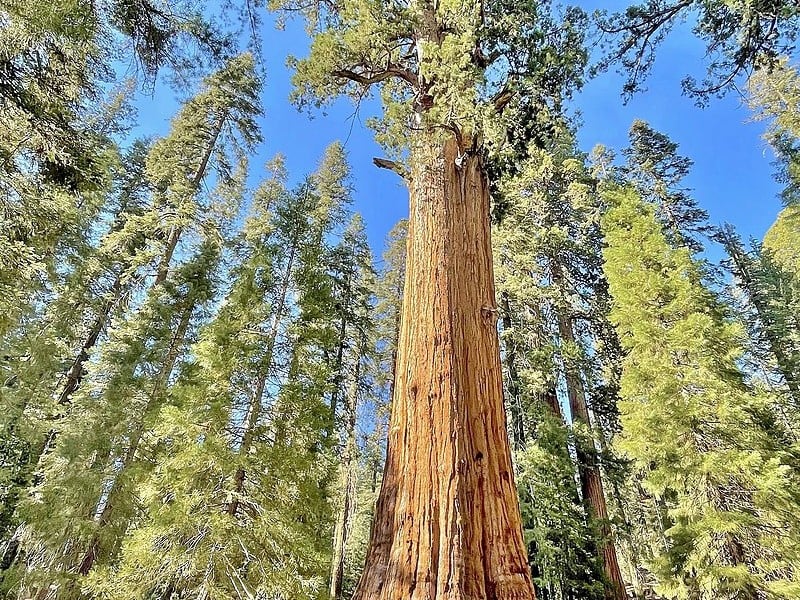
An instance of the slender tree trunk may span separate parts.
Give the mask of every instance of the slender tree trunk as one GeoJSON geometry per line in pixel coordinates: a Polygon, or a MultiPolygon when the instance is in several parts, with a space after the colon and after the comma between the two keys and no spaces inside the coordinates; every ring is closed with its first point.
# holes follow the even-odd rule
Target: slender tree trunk
{"type": "MultiPolygon", "coordinates": [[[[123,286],[122,274],[130,267],[130,260],[123,260],[120,272],[116,275],[110,291],[112,296],[105,301],[93,324],[90,328],[79,352],[66,375],[64,385],[58,396],[58,405],[65,405],[69,403],[71,395],[78,388],[83,372],[83,364],[88,360],[90,351],[96,344],[109,319],[113,307],[122,298],[123,286]]],[[[123,229],[126,220],[125,211],[128,203],[124,203],[109,230],[109,234],[113,234],[123,229]]],[[[136,244],[134,250],[138,249],[140,245],[136,244]]]]}
{"type": "Polygon", "coordinates": [[[754,279],[751,267],[752,262],[742,249],[739,240],[729,236],[722,239],[727,251],[733,261],[736,273],[741,280],[742,285],[759,319],[764,326],[762,332],[771,352],[775,358],[779,371],[783,377],[795,405],[800,407],[800,374],[797,373],[798,363],[798,350],[775,334],[773,317],[771,317],[767,299],[759,288],[754,279]]]}
{"type": "MultiPolygon", "coordinates": [[[[606,582],[605,595],[610,600],[626,600],[625,584],[619,566],[612,532],[609,523],[607,506],[600,472],[596,459],[596,451],[593,440],[583,439],[581,435],[575,435],[576,452],[582,495],[587,511],[599,528],[600,538],[599,545],[606,582]]],[[[590,430],[591,426],[585,391],[580,373],[575,367],[567,364],[565,370],[568,396],[572,418],[577,425],[590,430]]],[[[563,309],[559,307],[557,316],[559,333],[563,343],[574,344],[575,338],[571,321],[564,313],[563,309]]]]}
{"type": "MultiPolygon", "coordinates": [[[[122,277],[118,275],[112,287],[113,297],[104,303],[100,312],[92,325],[80,350],[67,373],[65,382],[58,399],[60,405],[68,404],[71,396],[79,387],[85,362],[89,357],[89,353],[96,344],[103,330],[107,325],[111,310],[118,299],[122,289],[122,277]]],[[[167,278],[171,261],[182,233],[182,227],[173,227],[168,236],[164,252],[159,263],[156,278],[151,289],[155,289],[163,284],[167,278]]],[[[192,184],[194,191],[198,189],[205,175],[212,155],[225,121],[225,114],[217,120],[208,144],[204,150],[200,165],[192,180],[192,184]]],[[[48,441],[48,445],[52,445],[54,439],[48,441]]]]}
{"type": "MultiPolygon", "coordinates": [[[[254,439],[255,430],[261,415],[262,401],[267,379],[272,369],[274,350],[285,308],[293,268],[297,250],[297,239],[293,240],[282,281],[264,356],[263,369],[256,382],[256,388],[250,402],[245,420],[245,428],[239,452],[241,456],[246,456],[254,439]]],[[[243,492],[246,479],[246,471],[242,466],[235,471],[232,499],[227,508],[228,515],[234,516],[237,514],[243,492]]]]}
{"type": "MultiPolygon", "coordinates": [[[[533,315],[535,325],[532,342],[537,350],[544,348],[549,342],[545,334],[544,327],[545,320],[542,311],[542,306],[537,303],[529,307],[533,315]]],[[[543,402],[560,421],[564,426],[566,423],[561,406],[557,394],[555,381],[552,381],[545,391],[539,395],[537,399],[543,402]]]]}
{"type": "MultiPolygon", "coordinates": [[[[122,460],[119,470],[106,495],[105,503],[100,513],[96,518],[96,528],[78,567],[78,573],[84,576],[88,574],[99,557],[101,549],[101,533],[111,520],[116,501],[120,491],[120,481],[135,458],[144,430],[144,415],[142,421],[132,434],[129,445],[122,460]]],[[[110,453],[106,456],[106,460],[111,457],[110,453]]]]}
{"type": "MultiPolygon", "coordinates": [[[[508,381],[509,402],[511,417],[511,429],[515,451],[524,448],[526,436],[524,418],[524,413],[519,382],[519,375],[516,364],[516,344],[512,334],[506,338],[505,348],[506,354],[506,364],[509,372],[508,381]]],[[[511,334],[513,326],[511,314],[510,302],[508,293],[504,291],[501,295],[501,309],[503,330],[511,334]]]]}
{"type": "Polygon", "coordinates": [[[334,534],[333,557],[331,575],[330,595],[333,600],[338,600],[341,596],[344,573],[346,549],[350,534],[352,517],[355,511],[356,487],[357,450],[356,437],[356,419],[358,403],[358,391],[361,374],[361,355],[363,351],[363,344],[361,344],[350,383],[346,403],[346,439],[342,462],[343,485],[342,506],[338,516],[334,534]]]}
{"type": "MultiPolygon", "coordinates": [[[[244,420],[244,432],[238,454],[246,456],[255,436],[255,429],[260,419],[263,396],[265,389],[269,367],[259,377],[244,420]]],[[[246,479],[246,470],[242,467],[238,467],[235,473],[231,501],[228,505],[227,512],[230,516],[237,516],[246,479]]],[[[274,339],[270,344],[269,361],[271,363],[272,346],[274,339]]]]}
{"type": "MultiPolygon", "coordinates": [[[[3,552],[0,558],[0,572],[7,570],[14,564],[19,553],[19,549],[22,542],[22,538],[24,534],[25,526],[21,522],[15,529],[11,536],[6,542],[3,547],[3,552]]],[[[2,576],[0,576],[0,581],[2,581],[2,576]]]]}
{"type": "MultiPolygon", "coordinates": [[[[554,381],[544,391],[536,393],[535,398],[537,406],[541,406],[545,412],[556,418],[562,426],[566,425],[554,381]]],[[[538,304],[532,304],[527,307],[531,311],[533,326],[532,331],[526,333],[526,338],[534,349],[541,349],[548,343],[544,331],[544,321],[541,308],[538,304]]],[[[518,371],[516,367],[516,351],[512,354],[507,348],[506,355],[506,362],[509,366],[509,389],[511,394],[516,394],[519,399],[519,410],[524,416],[525,412],[522,403],[522,393],[518,371]]],[[[538,552],[536,542],[532,541],[529,546],[529,562],[534,580],[539,579],[543,575],[542,565],[537,562],[538,552]]],[[[513,326],[511,318],[512,313],[509,295],[504,292],[501,296],[501,308],[504,329],[513,326]]],[[[556,596],[553,583],[535,586],[536,593],[539,600],[546,600],[556,596]]],[[[530,484],[519,489],[520,499],[525,503],[536,506],[537,498],[530,484]]],[[[575,506],[581,506],[581,500],[577,487],[573,486],[571,496],[575,506]]],[[[568,443],[561,449],[570,457],[570,448],[568,443]]],[[[564,598],[571,599],[571,591],[566,590],[564,598]]],[[[535,431],[537,423],[533,423],[533,437],[536,437],[535,431]]],[[[527,439],[523,438],[522,448],[526,443],[527,439]]],[[[535,522],[529,525],[536,526],[535,522]]]]}
{"type": "Polygon", "coordinates": [[[121,278],[118,274],[112,287],[113,297],[105,302],[88,332],[79,352],[66,375],[64,384],[58,398],[58,405],[64,405],[69,404],[72,395],[79,387],[83,372],[83,366],[89,358],[89,354],[96,344],[102,332],[106,326],[112,309],[118,298],[121,288],[121,278]]]}
{"type": "Polygon", "coordinates": [[[170,582],[164,591],[160,596],[160,600],[171,600],[173,594],[175,590],[175,586],[174,582],[170,582]]]}
{"type": "MultiPolygon", "coordinates": [[[[736,567],[744,566],[751,574],[754,569],[754,561],[749,554],[753,554],[756,560],[762,550],[758,543],[746,542],[738,532],[732,531],[718,532],[717,536],[720,540],[720,551],[716,555],[716,559],[724,566],[736,567]],[[749,547],[750,553],[746,552],[749,547]]],[[[707,482],[706,496],[710,504],[718,511],[724,514],[752,504],[752,492],[737,482],[730,480],[726,483],[707,482]]],[[[755,600],[765,597],[749,580],[737,591],[736,600],[755,600]]],[[[695,447],[701,455],[708,453],[713,445],[701,435],[695,433],[695,447]]]]}
{"type": "Polygon", "coordinates": [[[153,399],[160,399],[168,387],[169,381],[172,375],[180,353],[185,344],[186,337],[195,307],[195,302],[190,300],[189,305],[185,307],[177,328],[172,338],[162,366],[157,375],[152,395],[153,399]]]}
{"type": "MultiPolygon", "coordinates": [[[[200,164],[191,182],[193,193],[198,191],[205,175],[216,145],[225,123],[227,116],[224,112],[218,117],[213,129],[207,145],[203,152],[200,164]]],[[[167,278],[170,264],[178,243],[183,232],[183,226],[175,225],[170,229],[165,246],[165,251],[159,264],[154,285],[157,286],[162,284],[167,278]]]]}
{"type": "Polygon", "coordinates": [[[131,435],[128,446],[118,471],[106,495],[106,501],[100,514],[97,519],[96,529],[77,571],[82,575],[87,575],[99,557],[101,537],[101,532],[109,523],[113,513],[120,490],[120,482],[134,461],[149,418],[160,406],[169,380],[174,370],[180,350],[185,340],[194,310],[194,304],[190,303],[184,310],[175,333],[171,341],[162,367],[156,379],[150,399],[145,407],[140,419],[131,435]]]}
{"type": "Polygon", "coordinates": [[[353,600],[531,600],[535,596],[527,563],[504,411],[490,238],[488,185],[479,155],[465,153],[451,137],[442,144],[426,131],[412,148],[411,202],[405,290],[387,459],[364,571],[353,600]]]}
{"type": "MultiPolygon", "coordinates": [[[[59,406],[65,407],[64,413],[57,416],[58,420],[65,418],[71,399],[72,394],[79,388],[83,375],[83,367],[100,336],[108,323],[112,308],[119,299],[122,290],[121,281],[121,276],[117,275],[112,288],[113,296],[105,302],[89,330],[80,350],[66,374],[64,384],[59,393],[57,402],[59,406]]],[[[50,430],[37,452],[31,454],[31,467],[35,473],[40,472],[44,459],[55,449],[56,441],[60,432],[55,426],[50,430]]],[[[41,476],[34,476],[33,481],[34,486],[41,483],[41,476]]]]}
{"type": "Polygon", "coordinates": [[[330,399],[330,413],[331,415],[328,428],[328,436],[332,437],[334,433],[340,392],[344,378],[343,369],[343,361],[347,323],[347,316],[344,309],[350,304],[351,298],[351,287],[350,274],[348,273],[345,283],[345,297],[341,304],[342,312],[339,326],[337,350],[334,365],[334,383],[330,399]]]}
{"type": "Polygon", "coordinates": [[[169,271],[169,266],[172,260],[174,253],[183,231],[183,227],[175,225],[171,228],[168,235],[165,246],[165,250],[160,262],[154,283],[154,287],[160,286],[166,281],[169,271]]]}

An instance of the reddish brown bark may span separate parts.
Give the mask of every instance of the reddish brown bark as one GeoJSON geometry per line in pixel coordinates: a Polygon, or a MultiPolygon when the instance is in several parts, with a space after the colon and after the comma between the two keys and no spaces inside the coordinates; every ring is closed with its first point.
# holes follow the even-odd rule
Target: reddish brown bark
{"type": "Polygon", "coordinates": [[[488,186],[479,156],[464,153],[452,138],[443,143],[428,138],[413,149],[407,268],[395,385],[386,464],[365,570],[353,600],[532,600],[535,596],[527,563],[507,433],[496,322],[497,318],[491,257],[488,186]]]}
{"type": "MultiPolygon", "coordinates": [[[[576,438],[576,453],[583,500],[587,511],[597,525],[601,539],[598,546],[602,561],[605,580],[605,596],[610,600],[625,600],[627,596],[619,565],[612,531],[609,524],[608,511],[599,468],[596,459],[596,450],[592,441],[583,439],[579,434],[576,438]]],[[[584,428],[590,428],[590,419],[583,382],[580,375],[573,366],[568,365],[566,369],[567,392],[573,421],[584,428]]],[[[559,333],[563,343],[574,344],[575,338],[571,321],[559,309],[558,320],[559,333]]]]}

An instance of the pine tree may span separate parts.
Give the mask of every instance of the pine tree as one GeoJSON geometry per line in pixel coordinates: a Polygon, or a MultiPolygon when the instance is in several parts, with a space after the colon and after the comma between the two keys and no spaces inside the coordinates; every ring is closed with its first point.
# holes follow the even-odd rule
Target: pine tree
{"type": "Polygon", "coordinates": [[[796,595],[795,544],[784,536],[794,530],[797,499],[793,490],[797,476],[786,439],[763,392],[748,388],[736,363],[741,353],[741,330],[726,318],[723,308],[702,283],[703,271],[686,248],[671,248],[653,209],[630,188],[615,188],[604,193],[609,207],[602,219],[607,245],[603,252],[606,273],[614,301],[612,315],[627,353],[623,362],[620,409],[623,429],[617,445],[636,465],[644,488],[661,502],[668,522],[665,528],[666,548],[653,560],[661,595],[678,598],[756,598],[767,594],[788,598],[796,595]],[[778,540],[776,527],[783,532],[778,540]]]}
{"type": "Polygon", "coordinates": [[[125,59],[138,66],[144,83],[153,82],[159,69],[169,64],[172,71],[186,75],[191,65],[203,64],[205,56],[217,61],[226,51],[227,40],[187,4],[117,0],[109,2],[76,1],[57,6],[14,2],[4,6],[4,26],[0,36],[0,56],[4,83],[0,96],[0,116],[5,126],[0,134],[0,188],[3,192],[0,250],[0,336],[19,319],[47,288],[60,265],[98,215],[97,191],[102,191],[114,162],[113,134],[126,131],[124,121],[131,109],[116,91],[107,102],[104,89],[112,88],[114,68],[125,59]]]}
{"type": "Polygon", "coordinates": [[[542,596],[587,597],[597,593],[600,576],[595,570],[600,562],[604,567],[608,597],[623,597],[624,586],[611,533],[596,444],[603,435],[599,427],[595,430],[589,412],[589,400],[597,410],[604,408],[589,385],[597,378],[585,347],[587,338],[603,334],[595,326],[604,320],[596,295],[602,280],[597,259],[599,235],[591,216],[593,183],[566,129],[543,150],[532,146],[517,175],[500,180],[504,204],[495,244],[512,430],[525,472],[520,496],[530,518],[525,527],[535,536],[530,559],[542,596]],[[572,435],[568,435],[556,389],[560,380],[564,382],[569,406],[572,435]],[[560,479],[549,505],[537,498],[560,467],[560,479]],[[560,539],[568,563],[553,561],[553,545],[560,539]],[[534,456],[540,458],[550,452],[552,465],[539,469],[528,460],[534,456]],[[580,495],[573,482],[577,471],[580,482],[580,495]],[[572,530],[549,529],[548,522],[572,530]]]}
{"type": "Polygon", "coordinates": [[[762,244],[754,244],[751,251],[746,251],[735,232],[729,227],[720,231],[720,237],[731,258],[736,276],[754,313],[750,323],[753,336],[771,356],[795,407],[800,399],[800,325],[797,320],[797,309],[799,297],[800,255],[797,249],[797,241],[800,234],[800,210],[797,203],[800,167],[800,78],[796,68],[783,58],[772,70],[755,73],[749,81],[749,103],[756,113],[757,119],[769,119],[769,124],[765,135],[777,157],[777,180],[785,185],[781,195],[786,207],[779,215],[765,236],[762,244]]]}
{"type": "Polygon", "coordinates": [[[654,130],[644,121],[634,120],[629,132],[629,145],[623,152],[627,162],[620,169],[620,175],[628,182],[635,185],[641,196],[654,204],[659,219],[673,245],[686,247],[696,252],[702,250],[703,246],[702,242],[698,237],[706,235],[711,231],[707,223],[708,215],[705,211],[699,208],[696,202],[682,185],[682,181],[690,172],[693,162],[689,159],[678,154],[678,145],[662,133],[654,130]]]}
{"type": "MultiPolygon", "coordinates": [[[[70,364],[68,357],[76,347],[80,347],[81,366],[112,313],[118,314],[125,303],[125,289],[131,290],[137,277],[134,269],[128,269],[120,257],[129,255],[147,239],[141,232],[126,228],[127,221],[137,218],[145,208],[147,200],[142,165],[145,148],[143,143],[134,143],[125,158],[126,171],[117,173],[106,211],[113,213],[111,224],[96,248],[86,244],[71,258],[62,283],[53,290],[53,296],[40,313],[25,320],[24,326],[5,338],[4,351],[10,358],[6,360],[7,383],[0,392],[6,405],[15,409],[9,417],[13,423],[11,434],[17,437],[21,460],[7,465],[17,482],[3,494],[3,514],[11,519],[21,492],[31,483],[30,478],[41,453],[52,447],[56,429],[54,425],[65,409],[60,393],[63,385],[62,374],[67,369],[68,377],[78,381],[82,374],[75,361],[70,364]],[[86,324],[94,322],[88,334],[84,331],[86,324]],[[51,402],[54,394],[58,400],[54,409],[51,402]]],[[[6,561],[13,561],[13,552],[6,554],[6,561]]],[[[8,532],[4,527],[1,536],[8,532]]]]}
{"type": "Polygon", "coordinates": [[[84,255],[80,270],[72,275],[54,310],[60,322],[64,321],[63,312],[70,317],[85,319],[81,324],[71,323],[73,328],[85,327],[82,333],[75,332],[65,341],[76,345],[75,354],[55,393],[59,407],[67,406],[82,377],[83,367],[111,317],[112,308],[134,295],[146,269],[153,260],[160,260],[155,286],[162,284],[167,275],[167,268],[185,226],[198,220],[198,194],[202,182],[210,176],[209,167],[215,167],[222,181],[230,180],[233,175],[233,159],[240,163],[242,149],[251,146],[258,137],[253,119],[258,110],[257,81],[252,73],[252,57],[244,55],[230,62],[227,67],[207,80],[203,90],[185,106],[175,121],[170,135],[154,144],[142,166],[142,147],[134,148],[126,163],[127,175],[123,176],[116,216],[91,260],[84,255]],[[149,186],[154,192],[152,200],[140,197],[149,186]],[[140,181],[144,170],[147,182],[140,181]]]}
{"type": "MultiPolygon", "coordinates": [[[[154,144],[147,157],[145,170],[153,191],[152,206],[140,214],[128,214],[120,233],[113,226],[107,238],[114,243],[129,239],[128,246],[115,258],[119,277],[98,303],[100,311],[89,319],[84,339],[56,396],[58,405],[69,407],[58,428],[66,431],[64,440],[53,431],[40,462],[38,488],[25,512],[39,522],[31,523],[30,546],[26,562],[33,571],[29,581],[42,580],[42,567],[53,570],[51,585],[61,586],[59,569],[85,575],[99,559],[112,557],[134,509],[126,496],[128,479],[136,480],[141,440],[164,398],[165,390],[195,321],[195,310],[210,300],[213,287],[208,279],[219,254],[219,229],[230,214],[225,214],[225,196],[235,193],[245,172],[228,157],[241,163],[242,152],[258,138],[253,120],[257,105],[257,82],[252,73],[252,59],[244,54],[207,80],[202,91],[185,106],[174,122],[170,136],[154,144]],[[98,375],[73,403],[73,398],[90,352],[111,315],[105,308],[137,290],[131,274],[150,265],[157,272],[140,309],[110,333],[93,368],[98,375]],[[76,529],[66,528],[54,540],[44,533],[50,526],[58,527],[60,515],[55,513],[49,520],[36,508],[60,492],[73,499],[64,512],[74,514],[76,529]],[[187,228],[200,240],[195,258],[177,270],[172,280],[169,269],[180,237],[187,228]],[[212,165],[217,168],[217,186],[208,199],[211,207],[201,216],[200,187],[212,165]],[[72,465],[66,474],[61,467],[72,465]]],[[[67,581],[61,594],[77,593],[73,585],[67,581]]]]}
{"type": "Polygon", "coordinates": [[[192,358],[179,377],[168,404],[160,410],[159,425],[152,434],[159,447],[153,471],[139,489],[145,499],[144,510],[130,537],[125,541],[118,565],[100,570],[88,580],[91,590],[106,597],[168,597],[172,594],[237,598],[244,594],[317,599],[324,593],[325,575],[331,551],[322,532],[330,530],[327,482],[332,469],[324,435],[328,422],[324,399],[329,376],[324,350],[331,337],[327,323],[329,278],[326,274],[325,244],[346,199],[322,193],[325,168],[294,190],[286,190],[281,166],[276,164],[276,177],[259,187],[242,234],[235,247],[231,288],[220,310],[191,349],[192,358]]]}
{"type": "Polygon", "coordinates": [[[345,549],[342,582],[342,597],[350,597],[355,589],[363,569],[384,462],[389,409],[395,377],[395,369],[400,321],[405,265],[407,222],[401,219],[390,231],[386,239],[382,265],[375,286],[375,306],[372,312],[373,326],[369,345],[370,351],[362,365],[362,372],[365,388],[356,426],[359,431],[364,431],[363,440],[359,447],[359,460],[356,466],[354,500],[347,545],[345,549]]]}
{"type": "Polygon", "coordinates": [[[75,396],[68,419],[53,451],[40,461],[42,483],[33,488],[31,499],[20,509],[27,524],[24,564],[19,567],[25,571],[23,590],[44,584],[43,589],[58,589],[59,597],[70,598],[79,592],[73,574],[86,575],[97,561],[107,560],[114,555],[117,545],[136,509],[131,487],[148,463],[143,456],[143,437],[152,425],[177,361],[187,340],[197,309],[213,298],[213,273],[219,254],[219,243],[212,238],[201,245],[194,257],[179,267],[163,285],[153,290],[137,312],[111,331],[98,359],[89,370],[90,383],[75,396]]]}
{"type": "Polygon", "coordinates": [[[341,598],[344,582],[346,558],[356,506],[360,456],[357,435],[357,420],[362,399],[369,386],[367,369],[372,351],[371,345],[374,340],[374,323],[372,319],[374,276],[371,253],[368,246],[362,220],[358,214],[351,219],[338,245],[333,250],[330,258],[334,285],[333,297],[339,322],[337,346],[337,376],[334,380],[331,405],[331,418],[342,426],[335,428],[340,438],[340,478],[337,521],[334,536],[330,592],[332,598],[341,598]],[[336,403],[333,399],[341,395],[343,402],[340,419],[335,411],[336,403]]]}
{"type": "Polygon", "coordinates": [[[786,186],[781,195],[787,205],[800,202],[800,76],[796,67],[782,58],[772,69],[758,71],[748,80],[749,104],[756,114],[757,119],[770,121],[765,135],[777,157],[778,174],[777,179],[786,186]]]}
{"type": "MultiPolygon", "coordinates": [[[[736,285],[743,290],[745,297],[745,318],[752,342],[750,352],[756,355],[762,371],[774,372],[777,377],[779,386],[784,386],[794,406],[800,405],[800,325],[796,317],[800,292],[795,273],[782,268],[769,248],[757,244],[749,252],[731,226],[721,229],[717,237],[723,244],[730,258],[732,271],[736,279],[736,285]]],[[[774,233],[781,224],[783,213],[768,234],[768,239],[776,245],[774,233]]],[[[792,248],[792,242],[783,248],[792,248]]],[[[798,237],[797,232],[788,239],[798,237]]]]}

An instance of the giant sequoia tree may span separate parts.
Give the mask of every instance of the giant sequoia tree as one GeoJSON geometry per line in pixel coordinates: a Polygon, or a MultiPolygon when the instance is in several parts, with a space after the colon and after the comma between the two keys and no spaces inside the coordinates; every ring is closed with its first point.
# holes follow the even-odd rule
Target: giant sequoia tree
{"type": "Polygon", "coordinates": [[[384,101],[384,117],[377,125],[380,139],[392,148],[407,150],[408,167],[384,160],[376,161],[405,175],[411,192],[406,280],[386,466],[364,573],[354,598],[532,598],[534,594],[526,561],[505,424],[489,231],[489,188],[484,151],[506,139],[501,119],[510,106],[538,97],[538,87],[560,76],[561,57],[556,58],[539,28],[537,8],[521,2],[412,1],[406,4],[346,0],[321,3],[278,0],[272,6],[281,10],[303,9],[315,34],[309,58],[296,62],[296,98],[301,102],[322,103],[344,93],[359,98],[378,86],[384,101]]]}

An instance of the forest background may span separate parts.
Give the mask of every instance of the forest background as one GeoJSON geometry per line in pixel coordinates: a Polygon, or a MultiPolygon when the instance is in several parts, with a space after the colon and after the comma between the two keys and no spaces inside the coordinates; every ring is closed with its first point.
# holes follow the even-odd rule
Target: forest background
{"type": "MultiPolygon", "coordinates": [[[[793,598],[800,594],[800,453],[797,445],[800,362],[797,202],[800,77],[788,64],[752,54],[716,94],[680,95],[683,77],[703,78],[709,57],[689,17],[664,39],[651,74],[623,97],[631,72],[615,75],[616,64],[584,82],[583,35],[591,65],[608,49],[593,17],[549,3],[486,3],[481,28],[458,2],[422,5],[436,17],[420,20],[412,4],[272,2],[278,17],[250,3],[206,4],[202,20],[137,0],[76,1],[69,6],[8,7],[3,32],[2,222],[0,228],[0,318],[2,383],[0,592],[16,598],[367,598],[379,587],[387,598],[406,597],[405,575],[383,579],[379,543],[366,552],[386,446],[404,428],[386,425],[391,397],[414,414],[412,444],[430,435],[445,455],[459,447],[425,421],[452,404],[434,402],[444,367],[432,368],[428,411],[417,399],[417,380],[392,376],[429,347],[447,349],[468,379],[482,367],[497,377],[479,376],[463,392],[495,427],[485,447],[471,446],[452,468],[492,461],[506,507],[522,506],[522,526],[494,536],[491,510],[444,521],[448,527],[467,523],[498,551],[500,573],[481,553],[446,544],[441,549],[491,591],[513,579],[522,596],[556,600],[600,598],[793,598]],[[405,252],[406,181],[428,201],[440,161],[477,201],[451,205],[426,228],[424,212],[448,203],[422,202],[405,252]],[[500,87],[470,100],[488,66],[502,59],[522,94],[500,87]],[[446,293],[400,306],[408,256],[411,299],[448,268],[446,293]],[[298,11],[313,21],[318,6],[328,6],[311,55],[298,11]],[[420,22],[443,53],[415,64],[420,22]],[[479,296],[489,291],[489,192],[498,305],[479,296]],[[390,60],[383,75],[366,77],[336,63],[344,57],[361,69],[390,60]],[[517,487],[510,485],[511,455],[500,415],[505,399],[517,487]],[[753,64],[770,67],[758,70],[750,107],[743,77],[753,64]],[[432,319],[416,318],[446,298],[438,331],[432,319]],[[383,110],[366,87],[387,80],[383,110]],[[471,334],[450,330],[460,315],[476,322],[471,334]],[[422,343],[403,347],[415,325],[422,322],[422,343]],[[428,233],[441,248],[431,256],[418,239],[428,233]],[[463,262],[476,239],[483,260],[463,262]],[[365,124],[380,116],[377,145],[365,124]],[[233,34],[233,44],[215,46],[219,32],[233,34]],[[210,53],[192,56],[195,41],[210,53]],[[751,122],[761,106],[768,119],[751,122]]],[[[447,506],[432,484],[396,511],[377,509],[381,529],[447,506]]],[[[777,3],[776,13],[743,11],[769,28],[764,47],[794,40],[798,9],[777,3]]],[[[417,477],[401,478],[405,465],[389,461],[383,484],[398,477],[408,494],[440,465],[413,464],[417,477]]],[[[420,578],[446,559],[399,544],[392,561],[416,560],[420,578]]],[[[714,36],[731,24],[725,0],[704,16],[714,36]]],[[[623,20],[646,46],[633,13],[623,20]]],[[[715,39],[733,52],[740,38],[715,39]]]]}

